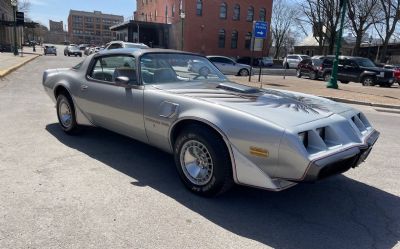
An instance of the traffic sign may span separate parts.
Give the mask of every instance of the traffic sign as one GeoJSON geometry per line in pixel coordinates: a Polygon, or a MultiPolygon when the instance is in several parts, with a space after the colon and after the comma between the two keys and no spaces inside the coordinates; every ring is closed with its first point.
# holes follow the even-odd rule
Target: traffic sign
{"type": "Polygon", "coordinates": [[[256,38],[266,39],[267,38],[267,34],[268,30],[267,22],[258,21],[254,23],[253,34],[255,35],[252,35],[256,38]]]}
{"type": "Polygon", "coordinates": [[[24,24],[24,12],[16,12],[16,25],[19,26],[23,26],[24,24]]]}

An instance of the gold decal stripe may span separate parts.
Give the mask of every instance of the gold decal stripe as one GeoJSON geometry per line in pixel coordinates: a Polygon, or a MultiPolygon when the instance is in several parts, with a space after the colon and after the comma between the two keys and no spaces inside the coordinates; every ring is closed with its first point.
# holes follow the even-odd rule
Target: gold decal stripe
{"type": "Polygon", "coordinates": [[[250,154],[255,156],[264,157],[269,157],[269,153],[268,150],[262,148],[254,147],[250,147],[250,154]]]}

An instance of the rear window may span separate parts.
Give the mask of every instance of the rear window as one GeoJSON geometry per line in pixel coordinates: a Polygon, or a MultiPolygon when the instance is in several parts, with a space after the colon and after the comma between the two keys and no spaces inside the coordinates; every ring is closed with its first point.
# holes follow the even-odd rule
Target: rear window
{"type": "Polygon", "coordinates": [[[320,59],[312,59],[313,65],[318,66],[320,66],[321,65],[323,61],[320,59]]]}

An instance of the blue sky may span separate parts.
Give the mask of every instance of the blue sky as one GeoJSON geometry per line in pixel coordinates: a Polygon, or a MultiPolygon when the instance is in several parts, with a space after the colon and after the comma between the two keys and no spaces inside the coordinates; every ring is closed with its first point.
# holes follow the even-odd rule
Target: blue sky
{"type": "Polygon", "coordinates": [[[125,19],[132,16],[135,9],[136,11],[136,0],[67,0],[29,0],[31,5],[28,15],[33,21],[37,21],[44,25],[48,27],[48,20],[50,19],[54,21],[64,21],[65,24],[67,24],[67,20],[70,9],[87,11],[91,12],[95,10],[102,11],[103,13],[112,14],[123,15],[125,19]]]}

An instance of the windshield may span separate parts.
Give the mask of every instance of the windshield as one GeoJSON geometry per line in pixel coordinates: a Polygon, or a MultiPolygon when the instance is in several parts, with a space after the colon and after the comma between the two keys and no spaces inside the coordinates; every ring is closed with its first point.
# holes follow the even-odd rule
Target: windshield
{"type": "Polygon", "coordinates": [[[364,58],[358,58],[360,59],[356,59],[357,64],[361,67],[376,67],[376,66],[370,59],[364,58]]]}
{"type": "Polygon", "coordinates": [[[168,53],[150,53],[142,56],[140,60],[142,80],[144,84],[153,84],[179,82],[200,81],[227,81],[227,78],[206,58],[199,56],[186,54],[168,53]]]}

